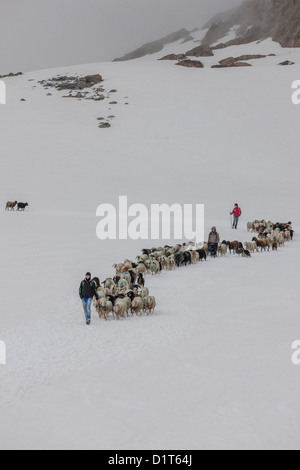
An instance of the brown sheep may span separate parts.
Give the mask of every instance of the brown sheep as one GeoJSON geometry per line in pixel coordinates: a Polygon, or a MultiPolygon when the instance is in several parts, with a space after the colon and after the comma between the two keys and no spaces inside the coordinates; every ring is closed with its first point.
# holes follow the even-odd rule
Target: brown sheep
{"type": "Polygon", "coordinates": [[[230,254],[233,250],[234,253],[239,249],[240,245],[241,244],[237,241],[229,242],[229,241],[225,244],[227,245],[230,252],[230,254]]]}
{"type": "Polygon", "coordinates": [[[269,245],[267,241],[265,240],[259,240],[255,237],[253,237],[252,241],[256,242],[257,246],[261,248],[261,253],[264,249],[265,252],[267,248],[269,252],[269,245]]]}
{"type": "Polygon", "coordinates": [[[9,210],[14,211],[14,209],[17,205],[18,203],[17,201],[13,202],[9,202],[11,201],[7,202],[5,210],[9,210]]]}
{"type": "Polygon", "coordinates": [[[272,251],[277,251],[278,249],[278,244],[275,240],[273,243],[272,241],[272,251]]]}

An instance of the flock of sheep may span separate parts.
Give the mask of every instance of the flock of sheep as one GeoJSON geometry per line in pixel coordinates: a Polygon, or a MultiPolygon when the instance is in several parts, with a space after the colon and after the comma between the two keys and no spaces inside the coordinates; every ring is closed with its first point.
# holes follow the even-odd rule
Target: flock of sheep
{"type": "MultiPolygon", "coordinates": [[[[207,259],[209,252],[208,244],[204,242],[199,244],[190,242],[189,244],[178,244],[174,247],[168,246],[143,250],[141,255],[137,256],[135,262],[128,260],[113,266],[116,272],[115,277],[106,279],[101,285],[98,278],[94,278],[98,290],[99,300],[94,299],[94,306],[98,313],[100,318],[107,320],[110,314],[115,318],[119,319],[131,315],[138,315],[155,313],[156,301],[155,296],[151,296],[145,284],[146,275],[156,275],[165,270],[170,271],[178,267],[190,265],[207,259]]],[[[291,223],[283,224],[256,220],[247,224],[248,231],[256,232],[258,235],[249,242],[242,243],[237,241],[224,241],[218,245],[218,256],[225,256],[228,251],[245,257],[251,257],[251,253],[269,250],[276,250],[286,242],[293,239],[294,233],[291,223]]]]}

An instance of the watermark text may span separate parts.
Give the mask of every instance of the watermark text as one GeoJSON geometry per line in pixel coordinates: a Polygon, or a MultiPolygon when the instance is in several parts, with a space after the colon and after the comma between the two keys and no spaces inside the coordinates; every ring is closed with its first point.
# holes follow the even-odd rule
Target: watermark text
{"type": "Polygon", "coordinates": [[[99,240],[125,240],[129,239],[134,240],[169,240],[173,238],[176,240],[181,240],[185,239],[198,242],[204,240],[204,214],[205,210],[203,204],[175,204],[171,205],[165,204],[152,204],[149,208],[143,204],[134,204],[129,207],[127,195],[119,197],[119,207],[117,208],[111,204],[103,204],[98,207],[96,214],[100,219],[97,225],[96,233],[99,240]]]}
{"type": "Polygon", "coordinates": [[[0,342],[0,365],[6,365],[6,346],[5,342],[1,341],[0,342]]]}

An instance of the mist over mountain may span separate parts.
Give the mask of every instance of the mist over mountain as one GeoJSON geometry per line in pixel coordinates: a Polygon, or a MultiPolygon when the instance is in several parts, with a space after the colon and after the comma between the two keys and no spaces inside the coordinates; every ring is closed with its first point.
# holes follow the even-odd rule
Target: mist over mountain
{"type": "MultiPolygon", "coordinates": [[[[235,30],[235,37],[227,42],[219,44],[217,48],[224,48],[232,45],[247,44],[252,42],[270,38],[277,42],[283,47],[300,47],[300,0],[245,0],[241,5],[222,13],[218,13],[201,27],[207,31],[201,43],[205,45],[212,45],[229,34],[233,27],[235,30]]],[[[184,40],[193,38],[193,31],[181,30],[180,31],[156,41],[146,44],[132,52],[116,60],[121,61],[133,59],[157,52],[162,49],[165,44],[176,41],[181,38],[184,40]]]]}

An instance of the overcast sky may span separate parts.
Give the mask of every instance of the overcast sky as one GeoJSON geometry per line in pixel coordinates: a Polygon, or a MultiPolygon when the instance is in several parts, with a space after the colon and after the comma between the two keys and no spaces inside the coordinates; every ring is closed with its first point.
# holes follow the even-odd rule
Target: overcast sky
{"type": "Polygon", "coordinates": [[[134,49],[145,43],[162,37],[183,27],[190,29],[203,26],[215,13],[226,10],[241,3],[243,0],[1,0],[0,21],[0,75],[9,72],[28,71],[59,66],[110,60],[134,49]]]}

